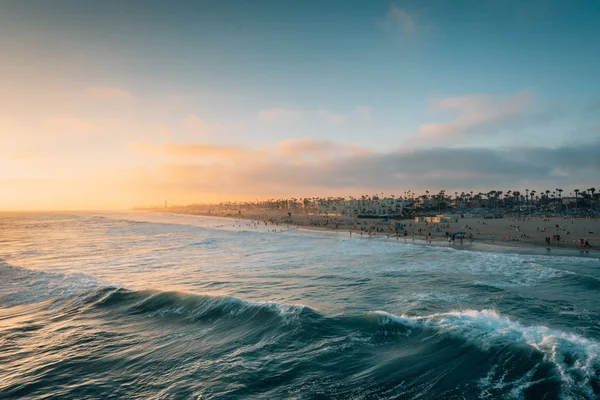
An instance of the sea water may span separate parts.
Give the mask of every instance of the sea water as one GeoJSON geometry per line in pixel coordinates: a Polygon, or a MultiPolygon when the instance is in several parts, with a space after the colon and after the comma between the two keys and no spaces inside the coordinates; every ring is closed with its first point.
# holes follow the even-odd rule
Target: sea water
{"type": "Polygon", "coordinates": [[[600,394],[600,259],[469,251],[448,247],[427,247],[407,242],[303,230],[285,225],[254,224],[246,221],[154,213],[0,213],[0,398],[254,399],[354,399],[597,398],[600,394]]]}

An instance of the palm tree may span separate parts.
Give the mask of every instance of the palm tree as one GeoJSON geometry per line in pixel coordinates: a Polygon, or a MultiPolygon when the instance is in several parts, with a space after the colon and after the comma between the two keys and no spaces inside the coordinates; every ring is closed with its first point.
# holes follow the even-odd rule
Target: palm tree
{"type": "Polygon", "coordinates": [[[593,210],[593,204],[594,194],[596,191],[596,189],[595,188],[591,188],[587,190],[590,192],[591,192],[591,207],[593,210]]]}
{"type": "Polygon", "coordinates": [[[488,192],[488,207],[489,205],[491,209],[493,206],[493,200],[492,200],[495,196],[496,195],[496,191],[494,190],[490,190],[492,191],[488,192]]]}
{"type": "Polygon", "coordinates": [[[556,191],[558,191],[560,200],[561,207],[561,211],[563,207],[562,196],[563,189],[557,188],[556,191]]]}
{"type": "Polygon", "coordinates": [[[438,203],[438,210],[441,210],[442,206],[442,203],[446,204],[445,203],[445,190],[440,190],[439,194],[437,195],[438,203]]]}
{"type": "Polygon", "coordinates": [[[577,211],[578,201],[577,197],[580,190],[578,189],[574,189],[575,196],[576,200],[575,205],[575,216],[577,216],[577,211]]]}

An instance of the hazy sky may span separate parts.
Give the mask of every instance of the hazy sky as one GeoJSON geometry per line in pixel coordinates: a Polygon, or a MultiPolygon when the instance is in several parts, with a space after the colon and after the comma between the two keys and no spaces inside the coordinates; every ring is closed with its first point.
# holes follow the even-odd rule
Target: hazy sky
{"type": "Polygon", "coordinates": [[[600,187],[600,1],[332,1],[82,1],[0,1],[0,209],[115,208],[162,203],[264,198],[274,196],[356,195],[380,192],[402,194],[404,190],[540,189],[600,187]]]}

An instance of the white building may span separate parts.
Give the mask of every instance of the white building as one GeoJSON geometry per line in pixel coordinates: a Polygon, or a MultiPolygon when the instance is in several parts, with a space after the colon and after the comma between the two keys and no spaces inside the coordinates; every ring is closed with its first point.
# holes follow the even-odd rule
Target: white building
{"type": "Polygon", "coordinates": [[[381,216],[392,216],[401,215],[403,211],[408,205],[404,199],[398,198],[384,198],[382,199],[376,199],[328,200],[319,201],[318,209],[320,214],[352,216],[364,215],[381,216]]]}

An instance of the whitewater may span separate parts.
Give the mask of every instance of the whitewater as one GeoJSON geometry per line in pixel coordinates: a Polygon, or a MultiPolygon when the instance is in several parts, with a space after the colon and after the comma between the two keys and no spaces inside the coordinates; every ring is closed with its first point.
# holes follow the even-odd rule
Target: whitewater
{"type": "Polygon", "coordinates": [[[306,231],[289,226],[256,224],[241,220],[154,213],[81,212],[77,213],[0,213],[0,399],[90,398],[169,399],[588,399],[600,398],[600,262],[599,258],[516,254],[499,251],[472,251],[376,238],[349,237],[348,233],[306,231]]]}

